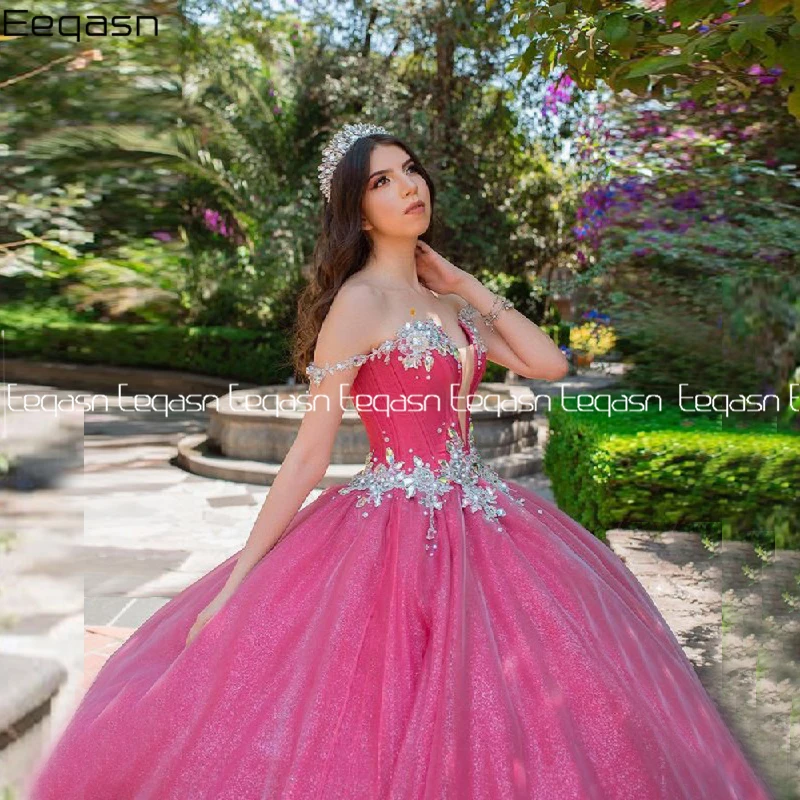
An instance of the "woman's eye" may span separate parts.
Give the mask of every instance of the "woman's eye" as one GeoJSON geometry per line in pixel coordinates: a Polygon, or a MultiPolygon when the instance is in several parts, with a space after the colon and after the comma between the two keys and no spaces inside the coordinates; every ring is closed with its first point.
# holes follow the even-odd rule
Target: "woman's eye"
{"type": "MultiPolygon", "coordinates": [[[[373,188],[376,188],[381,185],[381,181],[387,177],[382,175],[374,184],[373,188]]],[[[413,163],[409,165],[408,169],[418,172],[418,169],[417,165],[413,163]]]]}

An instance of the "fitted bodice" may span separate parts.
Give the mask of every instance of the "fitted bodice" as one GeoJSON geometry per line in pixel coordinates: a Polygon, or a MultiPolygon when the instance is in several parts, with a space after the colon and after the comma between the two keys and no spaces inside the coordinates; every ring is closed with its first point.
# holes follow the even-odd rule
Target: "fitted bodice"
{"type": "MultiPolygon", "coordinates": [[[[394,335],[366,354],[357,354],[335,364],[317,365],[312,362],[305,370],[312,384],[320,384],[327,374],[357,366],[359,370],[350,386],[350,396],[367,431],[370,447],[364,467],[339,492],[364,491],[357,505],[379,504],[386,493],[399,489],[423,502],[430,515],[429,540],[435,539],[433,508],[441,508],[441,498],[456,486],[462,488],[462,505],[482,510],[490,520],[505,513],[496,504],[496,489],[509,494],[508,487],[491,467],[482,460],[476,448],[469,404],[486,368],[486,347],[474,320],[477,310],[468,303],[459,311],[458,321],[467,338],[466,356],[462,358],[461,351],[444,329],[430,318],[412,320],[404,323],[394,335]]],[[[437,543],[428,541],[426,547],[432,556],[437,543]]]]}
{"type": "Polygon", "coordinates": [[[410,320],[399,327],[395,335],[366,354],[359,354],[332,365],[319,366],[313,363],[305,370],[313,384],[319,384],[326,374],[355,366],[361,367],[350,385],[350,396],[365,427],[370,445],[370,458],[377,462],[395,460],[412,461],[415,456],[432,463],[448,456],[452,442],[467,452],[475,451],[469,404],[486,368],[486,348],[473,319],[475,309],[468,304],[459,311],[458,321],[467,338],[466,357],[462,358],[461,350],[439,324],[430,318],[410,320]]]}

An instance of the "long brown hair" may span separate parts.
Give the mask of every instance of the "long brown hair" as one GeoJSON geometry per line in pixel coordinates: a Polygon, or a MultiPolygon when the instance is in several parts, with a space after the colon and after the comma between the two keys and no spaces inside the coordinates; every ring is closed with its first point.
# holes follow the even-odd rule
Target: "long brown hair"
{"type": "MultiPolygon", "coordinates": [[[[412,149],[402,140],[392,135],[376,133],[357,139],[338,164],[332,176],[329,202],[324,202],[320,232],[314,251],[310,279],[298,299],[292,357],[296,374],[306,381],[305,369],[312,360],[318,333],[336,294],[346,279],[363,268],[372,251],[372,242],[362,227],[362,201],[369,178],[370,154],[377,145],[396,145],[405,150],[428,185],[432,214],[435,200],[435,189],[431,178],[412,149]]],[[[431,226],[419,238],[430,245],[432,230],[431,226]]]]}

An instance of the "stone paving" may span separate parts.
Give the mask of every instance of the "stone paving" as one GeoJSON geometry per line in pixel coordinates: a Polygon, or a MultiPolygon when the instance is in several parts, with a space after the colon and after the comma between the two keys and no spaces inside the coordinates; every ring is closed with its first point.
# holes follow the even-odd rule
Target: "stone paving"
{"type": "Polygon", "coordinates": [[[800,798],[800,616],[797,610],[800,599],[800,551],[773,551],[760,556],[745,542],[709,541],[706,546],[698,535],[689,533],[616,530],[606,533],[610,544],[653,598],[727,722],[768,783],[776,798],[787,800],[800,798]]]}
{"type": "MultiPolygon", "coordinates": [[[[269,487],[218,481],[188,474],[173,465],[177,441],[184,435],[205,430],[204,415],[139,413],[126,406],[101,413],[85,413],[84,469],[70,471],[58,486],[30,493],[2,493],[6,527],[12,520],[17,540],[8,566],[16,578],[14,600],[0,608],[12,621],[0,632],[0,651],[50,655],[65,664],[70,676],[54,711],[50,729],[55,735],[106,658],[148,617],[175,594],[242,547],[269,487]]],[[[795,779],[798,735],[797,675],[798,635],[790,612],[780,605],[778,585],[790,585],[800,567],[791,557],[779,565],[780,580],[773,584],[763,572],[759,584],[740,580],[741,565],[752,559],[752,548],[734,548],[729,558],[715,558],[693,534],[659,534],[643,531],[610,532],[609,541],[651,594],[681,641],[704,682],[762,771],[772,782],[779,800],[800,797],[795,779]],[[760,616],[746,613],[755,596],[760,609],[773,609],[760,616]]],[[[514,479],[552,500],[547,480],[542,474],[514,479]]],[[[305,502],[312,502],[320,493],[315,489],[305,502]]]]}

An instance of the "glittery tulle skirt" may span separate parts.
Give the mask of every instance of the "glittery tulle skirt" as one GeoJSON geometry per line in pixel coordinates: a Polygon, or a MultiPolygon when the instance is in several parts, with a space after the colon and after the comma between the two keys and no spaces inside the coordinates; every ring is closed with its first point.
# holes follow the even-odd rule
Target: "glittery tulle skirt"
{"type": "Polygon", "coordinates": [[[150,617],[107,661],[32,779],[30,800],[328,800],[559,799],[760,800],[770,797],[647,593],[611,550],[550,502],[509,480],[512,497],[498,496],[506,515],[492,521],[462,506],[457,488],[435,512],[438,548],[431,557],[424,548],[430,518],[415,500],[396,490],[378,506],[357,506],[358,493],[342,494],[333,486],[298,512],[283,537],[250,572],[227,603],[186,648],[185,638],[197,615],[221,589],[235,563],[235,555],[195,582],[150,617]]]}

